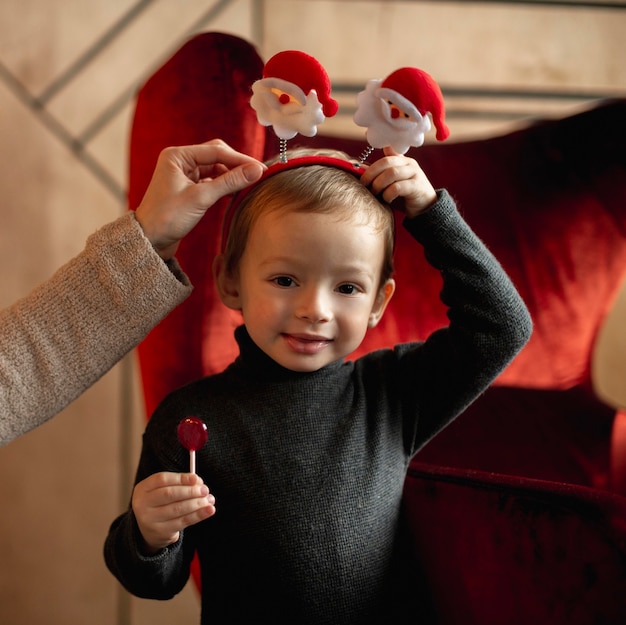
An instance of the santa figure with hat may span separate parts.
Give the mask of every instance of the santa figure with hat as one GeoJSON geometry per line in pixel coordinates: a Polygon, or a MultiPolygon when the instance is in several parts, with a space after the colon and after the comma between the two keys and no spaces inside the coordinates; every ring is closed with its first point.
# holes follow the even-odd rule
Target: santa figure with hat
{"type": "Polygon", "coordinates": [[[400,154],[406,153],[410,147],[419,147],[424,143],[424,135],[435,125],[437,140],[444,141],[449,135],[449,130],[445,123],[445,113],[442,93],[438,85],[430,75],[421,69],[410,67],[404,67],[395,71],[383,80],[375,79],[368,81],[365,90],[360,92],[357,97],[357,109],[354,116],[354,122],[358,125],[367,128],[366,138],[372,148],[390,147],[400,154]]]}
{"type": "Polygon", "coordinates": [[[253,93],[250,104],[256,112],[259,123],[265,126],[273,126],[274,131],[281,140],[291,139],[298,133],[308,137],[316,135],[318,126],[328,117],[335,115],[338,109],[338,103],[330,97],[331,86],[329,77],[322,65],[313,57],[301,51],[287,50],[278,53],[268,60],[264,67],[262,78],[253,83],[252,88],[253,93]]]}

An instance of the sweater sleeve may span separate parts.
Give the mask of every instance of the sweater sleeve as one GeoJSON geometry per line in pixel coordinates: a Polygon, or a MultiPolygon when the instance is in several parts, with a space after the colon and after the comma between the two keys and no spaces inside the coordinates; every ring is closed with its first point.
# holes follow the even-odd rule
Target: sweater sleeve
{"type": "Polygon", "coordinates": [[[190,563],[194,552],[189,553],[182,536],[190,529],[181,531],[179,540],[153,555],[142,554],[140,532],[131,509],[120,516],[111,525],[104,547],[104,559],[110,571],[128,592],[140,598],[163,600],[171,599],[183,589],[188,580],[190,572],[190,563]]]}
{"type": "Polygon", "coordinates": [[[411,405],[419,405],[419,415],[409,445],[414,453],[473,402],[501,373],[528,341],[532,332],[532,321],[527,308],[510,279],[497,260],[461,217],[450,195],[444,190],[438,192],[438,200],[433,207],[415,218],[405,220],[404,225],[423,246],[428,263],[441,272],[443,280],[441,299],[448,309],[449,325],[434,332],[417,350],[404,345],[397,348],[400,358],[411,365],[402,368],[407,377],[401,381],[411,405]]]}
{"type": "Polygon", "coordinates": [[[155,252],[144,234],[133,213],[129,212],[90,236],[84,250],[28,295],[0,313],[0,446],[40,425],[67,406],[140,342],[153,327],[190,294],[192,287],[175,260],[165,263],[155,252]]]}

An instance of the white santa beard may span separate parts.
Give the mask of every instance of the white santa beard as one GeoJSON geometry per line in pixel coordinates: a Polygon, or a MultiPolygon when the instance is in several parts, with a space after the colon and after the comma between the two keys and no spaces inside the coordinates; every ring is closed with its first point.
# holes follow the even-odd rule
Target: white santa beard
{"type": "Polygon", "coordinates": [[[356,124],[367,128],[366,137],[369,144],[375,148],[391,147],[397,152],[403,154],[411,147],[420,147],[424,141],[424,133],[432,129],[429,116],[422,116],[416,108],[402,97],[398,98],[396,93],[394,98],[400,102],[418,119],[395,118],[391,117],[391,109],[382,96],[393,96],[395,92],[388,89],[378,88],[382,81],[378,80],[371,80],[366,84],[366,89],[357,95],[357,110],[354,116],[354,120],[356,124]]]}
{"type": "Polygon", "coordinates": [[[303,105],[298,102],[290,102],[286,104],[282,104],[271,90],[265,87],[253,89],[253,95],[250,102],[256,112],[259,123],[265,126],[273,126],[274,131],[279,138],[284,140],[291,139],[299,133],[305,136],[313,137],[317,132],[317,125],[326,120],[314,89],[307,95],[303,105]]]}
{"type": "Polygon", "coordinates": [[[389,113],[389,108],[380,100],[381,106],[381,115],[372,116],[366,132],[366,137],[370,145],[375,148],[391,147],[397,152],[404,154],[411,147],[420,147],[424,141],[424,133],[430,130],[430,121],[428,117],[424,117],[417,122],[403,118],[393,119],[389,113]]]}

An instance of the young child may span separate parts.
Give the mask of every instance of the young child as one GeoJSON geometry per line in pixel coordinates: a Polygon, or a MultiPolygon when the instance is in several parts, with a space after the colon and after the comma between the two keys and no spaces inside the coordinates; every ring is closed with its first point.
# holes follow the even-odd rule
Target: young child
{"type": "Polygon", "coordinates": [[[531,323],[526,307],[500,265],[464,222],[446,190],[435,191],[416,161],[387,149],[384,156],[363,171],[346,161],[323,155],[295,157],[269,168],[262,180],[235,199],[227,244],[214,265],[217,286],[224,305],[241,311],[244,323],[235,333],[241,354],[224,372],[192,383],[166,397],[147,425],[130,509],[113,523],[104,548],[107,566],[129,591],[143,598],[169,599],[186,586],[194,553],[198,552],[202,575],[202,623],[329,624],[403,622],[420,611],[407,583],[409,549],[399,533],[401,499],[406,470],[413,455],[472,402],[490,384],[530,338],[531,323]],[[368,329],[377,326],[395,290],[392,274],[393,216],[389,203],[400,198],[406,218],[403,223],[444,277],[442,299],[449,308],[450,324],[425,340],[371,353],[355,361],[343,360],[357,348],[368,329]],[[177,441],[176,428],[181,419],[194,414],[208,424],[209,440],[197,454],[197,475],[188,473],[188,453],[177,441]]]}

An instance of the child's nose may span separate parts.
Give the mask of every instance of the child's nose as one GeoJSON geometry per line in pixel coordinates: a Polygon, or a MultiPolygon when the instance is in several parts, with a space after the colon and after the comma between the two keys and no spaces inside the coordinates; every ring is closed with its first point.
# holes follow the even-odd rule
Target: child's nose
{"type": "Polygon", "coordinates": [[[316,288],[310,288],[308,289],[303,289],[296,313],[299,318],[304,319],[312,323],[318,323],[328,321],[332,315],[329,295],[325,293],[322,289],[316,288]]]}

